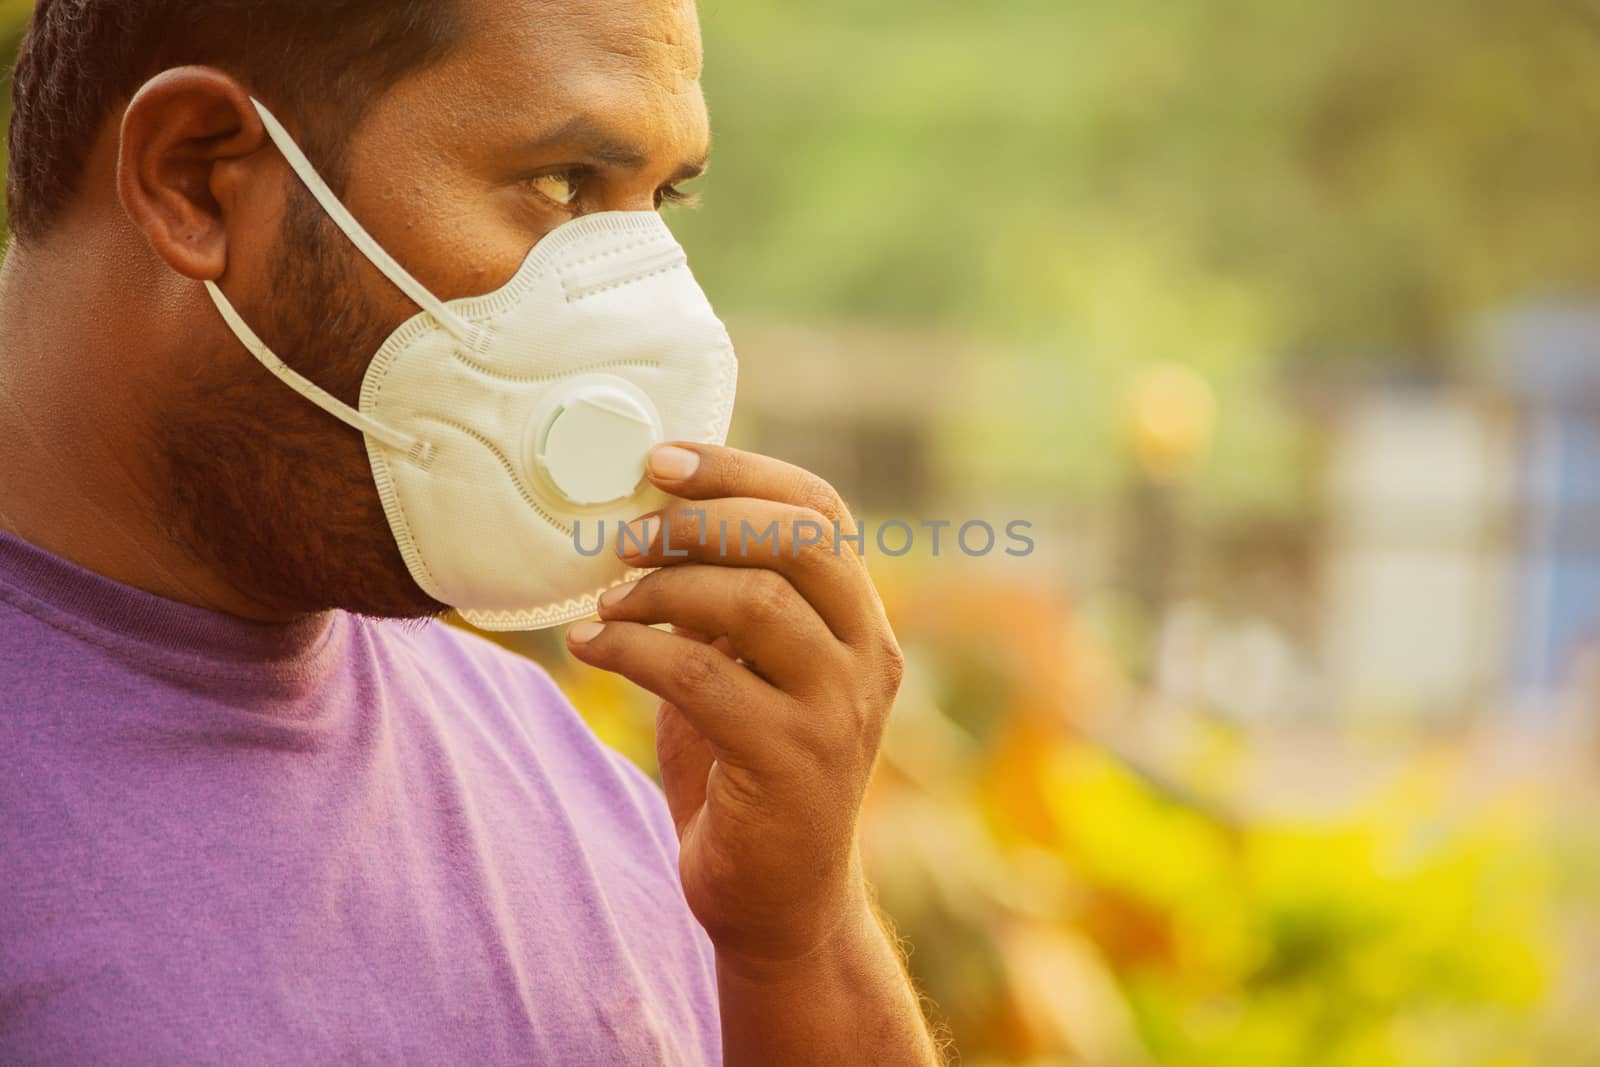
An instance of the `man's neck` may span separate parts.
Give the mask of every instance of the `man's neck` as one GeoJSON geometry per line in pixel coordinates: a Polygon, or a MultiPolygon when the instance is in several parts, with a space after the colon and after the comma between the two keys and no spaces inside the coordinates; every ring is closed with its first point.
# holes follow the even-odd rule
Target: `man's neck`
{"type": "Polygon", "coordinates": [[[63,257],[50,249],[11,248],[0,268],[0,481],[0,529],[109,579],[170,599],[259,621],[285,621],[239,593],[187,551],[175,535],[144,425],[153,415],[140,405],[141,380],[157,373],[135,324],[124,322],[114,302],[96,303],[96,294],[116,293],[112,255],[63,257]]]}

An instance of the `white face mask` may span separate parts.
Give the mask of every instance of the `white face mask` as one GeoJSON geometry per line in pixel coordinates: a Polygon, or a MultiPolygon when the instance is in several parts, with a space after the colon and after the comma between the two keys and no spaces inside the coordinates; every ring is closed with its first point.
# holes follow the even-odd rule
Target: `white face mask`
{"type": "Polygon", "coordinates": [[[388,255],[339,202],[285,130],[259,102],[254,102],[269,134],[305,185],[358,249],[424,311],[392,334],[370,364],[356,411],[288,367],[264,345],[212,282],[206,288],[236,336],[272,373],[329,413],[365,434],[373,474],[396,541],[416,583],[435,600],[457,607],[468,621],[487,630],[526,630],[555,626],[593,614],[599,593],[632,576],[614,553],[619,525],[661,507],[668,498],[644,481],[644,462],[653,445],[672,440],[719,444],[726,440],[735,397],[738,364],[728,335],[687,266],[684,252],[654,211],[592,214],[565,224],[541,240],[506,287],[480,298],[441,302],[388,255]],[[593,555],[603,529],[610,544],[593,555]]]}

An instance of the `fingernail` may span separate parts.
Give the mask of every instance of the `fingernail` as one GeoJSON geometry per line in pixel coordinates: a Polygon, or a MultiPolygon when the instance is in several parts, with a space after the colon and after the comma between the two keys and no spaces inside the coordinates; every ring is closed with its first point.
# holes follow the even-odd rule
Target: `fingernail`
{"type": "Polygon", "coordinates": [[[689,480],[696,472],[700,464],[700,457],[697,453],[675,446],[661,446],[651,452],[648,459],[648,467],[651,475],[659,480],[679,482],[689,480]]]}
{"type": "Polygon", "coordinates": [[[636,579],[617,586],[604,593],[600,598],[601,607],[612,607],[624,600],[639,585],[636,579]]]}
{"type": "Polygon", "coordinates": [[[589,643],[601,634],[605,627],[603,623],[592,621],[583,621],[574,625],[569,629],[568,636],[571,643],[580,645],[589,643]]]}
{"type": "Polygon", "coordinates": [[[629,523],[628,530],[621,535],[621,554],[625,557],[642,555],[648,553],[654,544],[661,520],[657,517],[650,517],[629,523]],[[641,551],[640,545],[645,546],[641,551]]]}

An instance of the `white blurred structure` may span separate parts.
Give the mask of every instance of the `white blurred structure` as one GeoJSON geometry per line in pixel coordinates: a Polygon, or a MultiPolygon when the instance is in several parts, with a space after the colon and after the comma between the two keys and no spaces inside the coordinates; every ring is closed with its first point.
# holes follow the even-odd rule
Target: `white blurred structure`
{"type": "Polygon", "coordinates": [[[1328,477],[1328,541],[1323,559],[1322,659],[1338,706],[1367,713],[1454,714],[1499,694],[1507,682],[1511,645],[1509,630],[1514,544],[1515,441],[1512,426],[1494,404],[1474,394],[1435,390],[1396,390],[1367,395],[1339,419],[1328,477]]]}

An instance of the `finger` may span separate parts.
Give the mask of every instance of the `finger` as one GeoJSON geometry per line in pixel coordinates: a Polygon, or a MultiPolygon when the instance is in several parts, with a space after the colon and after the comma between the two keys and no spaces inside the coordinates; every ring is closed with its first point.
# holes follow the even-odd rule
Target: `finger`
{"type": "MultiPolygon", "coordinates": [[[[656,724],[656,748],[663,789],[680,841],[687,835],[697,812],[704,806],[710,771],[716,760],[708,743],[675,705],[663,700],[658,706],[656,724]]],[[[724,641],[673,626],[673,633],[712,647],[724,641]]],[[[731,655],[731,650],[719,648],[726,655],[731,655]]]]}
{"type": "Polygon", "coordinates": [[[662,701],[658,708],[656,726],[656,749],[664,796],[680,840],[688,833],[693,817],[704,807],[710,771],[716,760],[708,743],[695,729],[681,710],[669,702],[662,701]]]}
{"type": "Polygon", "coordinates": [[[692,565],[665,569],[607,592],[599,601],[602,620],[658,624],[667,623],[703,634],[725,636],[734,654],[785,692],[802,692],[818,674],[819,666],[839,644],[819,615],[787,579],[775,571],[692,565]]]}
{"type": "Polygon", "coordinates": [[[697,632],[678,626],[671,626],[671,632],[717,649],[732,660],[737,658],[725,636],[716,636],[697,632]]]}
{"type": "Polygon", "coordinates": [[[746,497],[769,500],[815,511],[850,535],[858,531],[852,515],[835,489],[822,478],[802,468],[759,454],[706,444],[676,443],[657,447],[649,457],[646,470],[652,482],[665,491],[686,500],[746,497]]]}
{"type": "Polygon", "coordinates": [[[863,640],[879,622],[879,603],[865,567],[851,554],[840,548],[819,513],[759,498],[675,503],[657,514],[634,521],[617,538],[620,557],[633,569],[667,568],[696,563],[736,569],[766,569],[786,578],[840,640],[853,644],[863,640]]]}
{"type": "Polygon", "coordinates": [[[748,767],[760,762],[773,724],[751,715],[749,709],[784,706],[788,698],[743,666],[707,645],[638,623],[624,622],[596,623],[579,623],[568,632],[568,648],[579,661],[620,675],[677,707],[711,746],[715,757],[748,767]]]}

